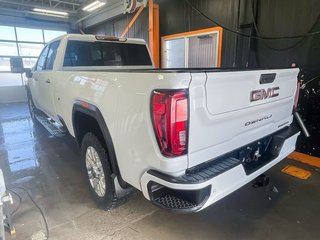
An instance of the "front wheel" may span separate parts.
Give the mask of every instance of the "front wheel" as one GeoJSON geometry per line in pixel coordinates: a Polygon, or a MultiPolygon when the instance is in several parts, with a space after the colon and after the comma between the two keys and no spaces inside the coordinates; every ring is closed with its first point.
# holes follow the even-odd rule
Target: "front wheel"
{"type": "Polygon", "coordinates": [[[97,136],[92,133],[87,133],[84,137],[82,141],[81,148],[81,156],[84,167],[86,173],[87,181],[88,186],[92,196],[96,203],[100,206],[107,209],[111,208],[114,202],[115,198],[115,191],[113,182],[111,176],[112,172],[109,165],[109,161],[105,149],[101,143],[97,136]]]}

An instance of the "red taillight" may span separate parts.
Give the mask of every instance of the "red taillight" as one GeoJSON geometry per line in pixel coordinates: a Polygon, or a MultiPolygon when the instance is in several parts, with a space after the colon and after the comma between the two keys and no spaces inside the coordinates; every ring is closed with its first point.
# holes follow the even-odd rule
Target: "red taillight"
{"type": "Polygon", "coordinates": [[[301,84],[299,80],[298,80],[297,84],[297,88],[296,92],[294,105],[293,110],[293,112],[296,112],[298,104],[299,97],[300,91],[300,86],[301,84]]]}
{"type": "Polygon", "coordinates": [[[182,155],[187,153],[188,133],[188,96],[186,91],[179,90],[177,91],[154,91],[152,95],[152,116],[153,124],[158,143],[161,151],[163,155],[173,157],[182,155]]]}

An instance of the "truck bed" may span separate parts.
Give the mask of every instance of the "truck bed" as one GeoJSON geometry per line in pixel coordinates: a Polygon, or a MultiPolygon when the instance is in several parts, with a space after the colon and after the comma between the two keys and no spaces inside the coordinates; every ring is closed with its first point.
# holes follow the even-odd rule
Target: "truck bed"
{"type": "Polygon", "coordinates": [[[62,69],[65,71],[74,71],[74,70],[107,72],[135,72],[140,73],[144,72],[153,73],[183,73],[190,72],[188,73],[210,72],[224,72],[245,71],[269,70],[271,70],[269,71],[280,69],[293,69],[291,68],[270,68],[266,67],[262,68],[236,68],[232,67],[228,68],[227,67],[213,68],[154,68],[134,67],[130,68],[121,66],[122,67],[71,67],[73,68],[65,67],[62,69]]]}

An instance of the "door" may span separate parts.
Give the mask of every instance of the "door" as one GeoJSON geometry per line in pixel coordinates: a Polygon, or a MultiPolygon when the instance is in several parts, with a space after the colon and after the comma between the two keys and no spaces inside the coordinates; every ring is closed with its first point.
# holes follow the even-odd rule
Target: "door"
{"type": "Polygon", "coordinates": [[[165,68],[199,68],[220,67],[221,61],[221,52],[222,28],[218,27],[213,28],[205,29],[200,30],[176,34],[162,37],[162,66],[165,68]]]}
{"type": "Polygon", "coordinates": [[[45,113],[56,120],[55,117],[56,115],[54,99],[53,78],[53,69],[58,47],[59,47],[60,41],[55,41],[49,45],[49,48],[43,70],[40,74],[40,90],[42,97],[41,96],[42,102],[42,106],[45,113]]]}
{"type": "Polygon", "coordinates": [[[44,67],[45,61],[48,53],[49,47],[50,46],[46,46],[42,51],[38,59],[36,66],[35,66],[32,78],[27,81],[29,81],[29,85],[33,100],[36,107],[41,110],[43,109],[42,106],[41,94],[40,89],[40,83],[41,73],[44,67]]]}
{"type": "Polygon", "coordinates": [[[216,33],[204,34],[206,35],[192,36],[190,37],[188,43],[188,68],[196,68],[201,67],[205,68],[216,67],[218,66],[218,41],[219,37],[217,31],[216,33]]]}
{"type": "Polygon", "coordinates": [[[186,64],[185,43],[186,39],[185,38],[181,38],[179,39],[175,39],[164,41],[164,45],[163,58],[162,66],[165,68],[184,68],[186,64]]]}

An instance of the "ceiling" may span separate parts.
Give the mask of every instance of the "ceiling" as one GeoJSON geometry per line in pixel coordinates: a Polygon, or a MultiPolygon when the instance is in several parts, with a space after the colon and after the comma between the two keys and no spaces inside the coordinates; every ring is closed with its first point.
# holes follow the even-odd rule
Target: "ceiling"
{"type": "MultiPolygon", "coordinates": [[[[108,20],[123,14],[126,12],[125,5],[124,3],[130,0],[98,0],[101,2],[103,1],[107,3],[96,10],[88,12],[83,10],[84,7],[96,0],[0,0],[0,23],[12,25],[38,25],[43,26],[40,24],[65,24],[62,26],[68,25],[70,29],[75,29],[79,28],[84,29],[108,20]],[[35,12],[34,8],[44,9],[54,11],[60,11],[68,13],[66,16],[59,16],[41,12],[35,12]]],[[[145,0],[137,0],[138,2],[136,6],[138,8],[141,4],[145,5],[147,1],[145,0]]],[[[55,26],[51,27],[55,29],[55,26]]]]}
{"type": "Polygon", "coordinates": [[[82,10],[82,8],[95,0],[0,0],[0,15],[3,15],[17,17],[23,17],[30,16],[43,19],[50,20],[56,20],[63,21],[71,23],[78,22],[82,19],[86,19],[88,17],[96,14],[114,5],[115,1],[119,5],[123,6],[123,0],[99,0],[101,1],[105,1],[107,4],[93,12],[86,12],[82,10]],[[68,16],[62,16],[44,15],[33,11],[34,8],[48,9],[48,10],[68,12],[68,16]]]}
{"type": "Polygon", "coordinates": [[[67,12],[70,15],[75,15],[80,11],[81,11],[82,6],[86,5],[89,2],[91,2],[91,0],[0,0],[0,8],[19,13],[25,13],[30,11],[31,12],[33,8],[44,8],[52,10],[63,11],[67,12]]]}

